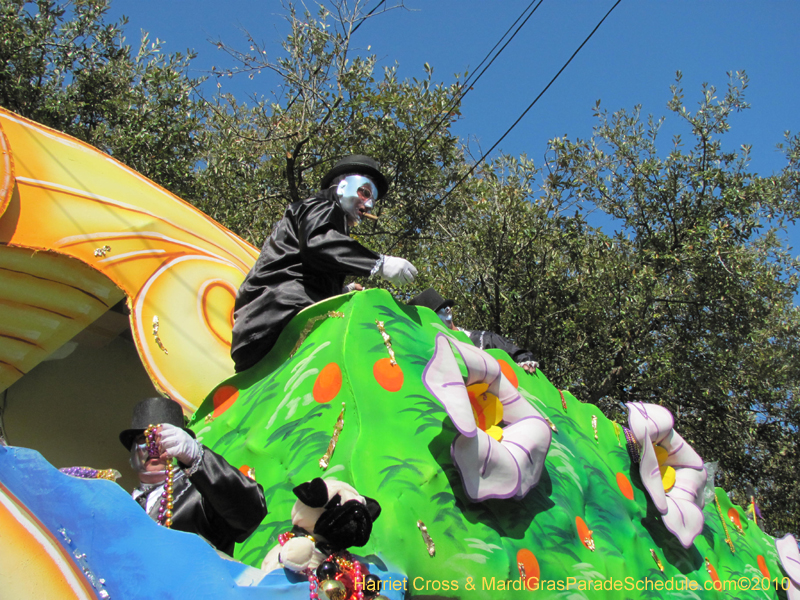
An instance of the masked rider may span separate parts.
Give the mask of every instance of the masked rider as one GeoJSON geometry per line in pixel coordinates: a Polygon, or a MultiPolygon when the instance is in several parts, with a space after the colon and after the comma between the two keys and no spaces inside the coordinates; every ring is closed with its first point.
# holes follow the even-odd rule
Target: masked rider
{"type": "Polygon", "coordinates": [[[321,190],[314,197],[290,204],[264,245],[257,261],[244,280],[236,296],[231,352],[237,372],[244,371],[257,363],[272,349],[284,327],[303,308],[349,290],[343,288],[345,276],[380,276],[398,286],[412,282],[417,272],[411,263],[402,258],[377,254],[350,237],[350,230],[371,212],[376,200],[384,196],[390,185],[374,159],[361,155],[351,155],[337,162],[321,181],[321,190]]]}
{"type": "Polygon", "coordinates": [[[233,556],[235,542],[242,542],[253,533],[267,513],[263,487],[229,464],[223,457],[204,447],[194,439],[194,433],[183,426],[183,411],[178,403],[162,396],[143,400],[134,407],[131,428],[120,433],[120,441],[131,453],[130,463],[141,483],[131,495],[155,521],[177,530],[198,534],[220,551],[233,556]],[[149,436],[144,435],[151,424],[155,426],[149,436]]]}
{"type": "Polygon", "coordinates": [[[436,312],[446,327],[453,330],[463,331],[470,339],[474,345],[483,350],[490,349],[499,349],[504,351],[522,368],[529,374],[535,374],[538,364],[535,360],[532,353],[515,345],[512,341],[491,331],[475,330],[468,330],[455,326],[452,308],[456,302],[450,299],[446,300],[432,288],[428,288],[409,301],[409,305],[424,306],[436,312]]]}

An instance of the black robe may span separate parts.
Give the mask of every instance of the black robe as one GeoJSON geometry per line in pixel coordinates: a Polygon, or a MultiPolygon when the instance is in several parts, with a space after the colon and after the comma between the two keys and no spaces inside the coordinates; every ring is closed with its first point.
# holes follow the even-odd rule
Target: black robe
{"type": "Polygon", "coordinates": [[[242,371],[252,366],[267,354],[288,322],[303,308],[341,293],[346,275],[369,276],[380,256],[350,238],[346,215],[332,189],[318,193],[315,197],[291,204],[263,246],[259,258],[244,280],[237,294],[235,305],[231,352],[237,371],[242,371]]]}
{"type": "Polygon", "coordinates": [[[469,336],[474,345],[483,350],[488,349],[499,349],[507,352],[512,359],[517,363],[531,361],[535,360],[532,353],[515,345],[511,340],[490,331],[474,331],[464,330],[469,336]]]}
{"type": "MultiPolygon", "coordinates": [[[[219,455],[204,447],[200,468],[191,476],[184,475],[174,483],[172,529],[200,535],[220,551],[233,556],[235,542],[243,542],[254,532],[267,513],[266,503],[262,486],[244,475],[219,455]]],[[[160,504],[157,500],[149,512],[150,517],[157,521],[160,504]]],[[[138,499],[143,505],[147,494],[138,499]]],[[[161,495],[158,489],[151,492],[161,495]]]]}

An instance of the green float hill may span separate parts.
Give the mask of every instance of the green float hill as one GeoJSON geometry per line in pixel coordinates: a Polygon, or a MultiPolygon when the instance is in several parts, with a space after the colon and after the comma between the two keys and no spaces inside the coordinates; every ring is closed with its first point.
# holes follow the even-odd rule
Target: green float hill
{"type": "Polygon", "coordinates": [[[303,310],[286,328],[271,353],[258,365],[219,384],[195,414],[192,426],[204,444],[225,456],[233,465],[252,467],[266,494],[270,512],[255,534],[237,548],[236,557],[257,566],[282,532],[289,530],[294,486],[320,476],[348,481],[361,493],[379,501],[383,509],[367,546],[354,551],[407,576],[412,597],[483,598],[544,597],[595,598],[785,598],[785,593],[765,584],[759,559],[774,580],[784,577],[772,539],[758,529],[720,488],[715,490],[735,552],[728,546],[721,516],[713,500],[705,506],[705,528],[687,551],[663,525],[639,478],[638,465],[631,462],[622,432],[596,408],[556,389],[541,371],[528,376],[501,350],[488,353],[511,364],[523,397],[556,426],[540,483],[523,498],[472,503],[465,495],[449,450],[457,433],[443,407],[424,387],[420,377],[433,352],[436,334],[444,333],[466,342],[466,335],[445,329],[433,311],[399,304],[384,290],[373,290],[335,297],[303,310]],[[519,559],[532,571],[537,564],[544,589],[513,592],[514,580],[519,588],[519,559]],[[344,402],[345,410],[341,434],[327,470],[323,471],[318,462],[325,453],[344,402]],[[764,586],[767,590],[707,591],[702,588],[713,580],[706,559],[723,585],[764,586]],[[594,552],[578,537],[577,517],[593,532],[594,552]],[[388,365],[389,353],[376,321],[383,322],[400,369],[388,365]],[[423,521],[436,547],[431,558],[416,522],[423,521]],[[699,590],[657,590],[658,585],[685,588],[689,579],[699,590]],[[727,513],[737,512],[744,532],[737,531],[727,513]],[[622,490],[626,481],[632,485],[633,501],[626,498],[622,490]],[[597,416],[597,440],[591,422],[597,416]],[[651,552],[661,560],[663,574],[651,552]]]}

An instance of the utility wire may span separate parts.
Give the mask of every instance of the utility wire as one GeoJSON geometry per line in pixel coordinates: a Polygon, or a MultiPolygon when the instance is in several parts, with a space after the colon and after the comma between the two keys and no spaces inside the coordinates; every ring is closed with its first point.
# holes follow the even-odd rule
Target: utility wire
{"type": "MultiPolygon", "coordinates": [[[[599,28],[606,19],[620,3],[622,0],[617,0],[575,51],[556,74],[529,105],[522,113],[518,119],[510,126],[490,149],[481,156],[462,178],[458,180],[444,196],[429,209],[425,214],[423,220],[427,220],[435,209],[439,208],[454,190],[468,178],[486,158],[505,138],[525,116],[555,81],[566,68],[599,28]]],[[[403,235],[385,252],[389,252],[408,236],[403,235]]]]}
{"type": "Polygon", "coordinates": [[[530,4],[526,7],[515,21],[501,37],[500,39],[479,64],[471,76],[467,78],[459,88],[458,92],[450,104],[444,116],[439,119],[438,122],[429,124],[423,131],[430,130],[424,140],[415,146],[415,153],[412,158],[423,144],[428,141],[433,134],[450,115],[455,106],[460,103],[486,71],[505,49],[540,6],[544,0],[539,0],[537,4],[530,13],[506,42],[503,46],[491,59],[484,69],[475,75],[481,67],[489,58],[497,47],[502,43],[504,39],[537,0],[532,0],[530,4]],[[466,87],[466,91],[462,92],[466,87]]]}
{"type": "Polygon", "coordinates": [[[440,127],[451,115],[453,110],[462,100],[510,43],[541,5],[544,0],[532,0],[509,27],[481,61],[470,76],[460,85],[457,92],[446,108],[443,116],[439,118],[434,117],[429,124],[422,128],[422,135],[427,134],[422,141],[413,144],[409,157],[400,160],[394,175],[395,180],[399,179],[402,173],[409,164],[413,164],[414,159],[418,157],[423,146],[436,132],[440,127]],[[503,42],[512,30],[514,31],[502,47],[492,56],[495,51],[503,42]],[[534,4],[536,5],[527,16],[525,16],[534,4]],[[489,63],[481,70],[481,68],[488,59],[489,63]],[[516,27],[520,20],[524,21],[516,27]]]}
{"type": "MultiPolygon", "coordinates": [[[[423,140],[414,144],[409,158],[401,162],[393,177],[397,179],[405,166],[413,162],[413,160],[419,153],[424,144],[433,136],[445,120],[449,118],[454,108],[458,105],[486,71],[510,43],[540,6],[544,0],[532,0],[529,5],[525,8],[478,65],[473,73],[462,83],[453,99],[446,108],[443,116],[438,119],[434,118],[429,124],[422,129],[422,133],[428,132],[423,140]],[[511,36],[494,56],[492,55],[524,16],[524,21],[518,26],[511,36]],[[535,3],[536,5],[526,18],[525,15],[535,3]],[[482,66],[491,58],[490,62],[481,70],[482,66]]],[[[351,32],[352,35],[386,0],[381,0],[366,16],[361,19],[351,32]]]]}
{"type": "Polygon", "coordinates": [[[373,15],[376,10],[382,5],[384,4],[386,0],[382,0],[365,16],[364,16],[352,30],[350,33],[351,36],[369,17],[373,15]]]}
{"type": "Polygon", "coordinates": [[[511,132],[555,81],[594,34],[606,19],[622,0],[617,0],[615,3],[604,16],[562,67],[533,101],[523,112],[520,116],[487,152],[483,154],[473,167],[451,190],[455,189],[468,175],[472,173],[475,169],[502,141],[511,132]]]}
{"type": "MultiPolygon", "coordinates": [[[[423,133],[427,131],[427,136],[420,142],[415,144],[410,159],[404,162],[412,162],[424,143],[428,141],[446,119],[451,115],[452,111],[461,101],[509,44],[540,6],[544,0],[539,0],[538,3],[497,53],[492,57],[493,53],[536,2],[537,0],[532,0],[481,61],[470,76],[461,84],[454,98],[447,107],[445,114],[438,121],[434,120],[422,129],[423,133]],[[490,61],[482,71],[481,68],[491,56],[490,61]]],[[[381,0],[352,30],[351,35],[360,27],[362,23],[378,9],[386,0],[381,0]]]]}

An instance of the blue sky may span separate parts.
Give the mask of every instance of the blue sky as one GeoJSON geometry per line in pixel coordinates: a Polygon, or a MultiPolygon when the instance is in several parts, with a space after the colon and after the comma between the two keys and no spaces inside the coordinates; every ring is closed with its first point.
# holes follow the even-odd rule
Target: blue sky
{"type": "MultiPolygon", "coordinates": [[[[496,150],[515,155],[525,153],[541,165],[547,140],[556,136],[589,137],[593,123],[592,108],[598,98],[609,111],[641,104],[644,114],[664,115],[677,69],[682,71],[686,103],[692,109],[700,99],[700,85],[707,81],[723,91],[730,71],[745,70],[751,79],[747,98],[753,108],[731,117],[732,131],[725,137],[727,149],[743,143],[752,144],[751,168],[764,175],[781,169],[786,161],[775,148],[786,130],[800,132],[800,37],[796,33],[800,20],[800,3],[793,0],[765,0],[757,3],[732,0],[623,0],[556,82],[496,150]]],[[[615,0],[546,0],[466,97],[462,105],[463,118],[454,125],[454,132],[471,142],[476,153],[491,147],[545,86],[613,4],[615,0]]],[[[531,0],[405,0],[406,10],[396,9],[368,20],[354,35],[355,47],[378,55],[379,66],[398,63],[401,78],[422,77],[425,61],[434,68],[434,77],[448,84],[456,74],[475,68],[531,0]]],[[[280,2],[271,0],[113,0],[111,17],[129,16],[126,32],[130,44],[137,44],[141,29],[162,40],[167,52],[193,50],[199,54],[194,63],[198,75],[229,63],[212,42],[218,40],[246,49],[242,28],[266,43],[272,59],[281,51],[279,44],[287,31],[280,2]]],[[[265,72],[255,79],[225,79],[223,88],[243,100],[248,94],[269,95],[278,83],[265,72]]],[[[800,253],[800,231],[793,229],[789,240],[795,254],[800,253]]]]}

